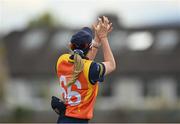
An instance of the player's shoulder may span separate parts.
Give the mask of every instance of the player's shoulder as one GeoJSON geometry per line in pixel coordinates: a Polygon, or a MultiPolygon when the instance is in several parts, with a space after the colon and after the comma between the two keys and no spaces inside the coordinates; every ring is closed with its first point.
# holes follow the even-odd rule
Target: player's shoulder
{"type": "Polygon", "coordinates": [[[57,64],[63,61],[64,60],[68,60],[68,59],[70,56],[70,54],[64,54],[60,55],[58,59],[57,64]]]}
{"type": "Polygon", "coordinates": [[[83,59],[85,63],[92,64],[90,63],[95,62],[93,60],[85,59],[83,59]]]}
{"type": "Polygon", "coordinates": [[[64,58],[70,57],[70,54],[66,53],[61,55],[60,55],[59,59],[64,58]]]}
{"type": "Polygon", "coordinates": [[[93,62],[92,60],[87,59],[83,59],[84,65],[84,69],[89,71],[89,69],[91,65],[93,62]]]}

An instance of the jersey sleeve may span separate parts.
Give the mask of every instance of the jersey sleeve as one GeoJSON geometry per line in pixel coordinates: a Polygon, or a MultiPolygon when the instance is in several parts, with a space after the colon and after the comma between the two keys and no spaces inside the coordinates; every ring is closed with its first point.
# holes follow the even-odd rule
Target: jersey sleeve
{"type": "Polygon", "coordinates": [[[97,81],[102,82],[104,81],[105,69],[105,67],[103,63],[100,63],[92,62],[90,66],[89,73],[89,81],[93,84],[95,84],[97,81]]]}

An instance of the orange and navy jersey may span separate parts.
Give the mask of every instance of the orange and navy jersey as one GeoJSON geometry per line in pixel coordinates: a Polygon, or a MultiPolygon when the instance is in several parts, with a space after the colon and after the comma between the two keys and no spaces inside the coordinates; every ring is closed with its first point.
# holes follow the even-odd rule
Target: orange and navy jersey
{"type": "Polygon", "coordinates": [[[70,58],[73,57],[69,54],[62,54],[64,55],[60,56],[57,62],[56,69],[61,89],[61,94],[63,98],[65,101],[66,106],[66,110],[65,115],[69,117],[71,117],[83,119],[91,119],[93,116],[93,110],[96,98],[98,91],[98,85],[97,81],[103,81],[104,74],[105,72],[105,68],[103,64],[101,63],[96,63],[92,61],[84,59],[83,60],[84,66],[83,71],[79,74],[78,78],[75,82],[75,83],[68,87],[66,86],[68,81],[72,78],[72,75],[74,70],[74,66],[73,59],[70,58]]]}

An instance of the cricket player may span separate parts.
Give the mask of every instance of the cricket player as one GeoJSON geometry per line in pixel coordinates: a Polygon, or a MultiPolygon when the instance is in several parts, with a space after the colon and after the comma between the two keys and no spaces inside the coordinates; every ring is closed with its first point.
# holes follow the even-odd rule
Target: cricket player
{"type": "Polygon", "coordinates": [[[82,29],[74,34],[71,39],[69,46],[72,51],[73,52],[69,54],[65,54],[61,55],[57,61],[56,70],[57,75],[59,79],[60,88],[62,92],[60,98],[53,96],[51,103],[53,109],[59,114],[58,123],[88,123],[89,120],[92,119],[94,106],[97,94],[98,94],[98,88],[99,82],[103,82],[105,74],[107,75],[116,69],[116,65],[115,60],[108,41],[108,35],[112,30],[112,24],[107,17],[103,16],[102,18],[99,18],[97,24],[93,24],[93,29],[95,37],[93,41],[93,33],[91,29],[87,27],[82,28],[82,29]],[[104,61],[100,63],[93,61],[100,46],[102,46],[103,51],[104,61]]]}

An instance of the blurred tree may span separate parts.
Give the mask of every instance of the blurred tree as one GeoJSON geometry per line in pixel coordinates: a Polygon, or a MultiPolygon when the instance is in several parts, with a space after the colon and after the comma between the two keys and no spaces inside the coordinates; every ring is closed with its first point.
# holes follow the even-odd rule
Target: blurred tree
{"type": "Polygon", "coordinates": [[[51,28],[55,27],[59,25],[57,20],[51,13],[47,12],[44,13],[38,17],[31,20],[28,25],[29,28],[38,27],[46,27],[51,28]]]}

